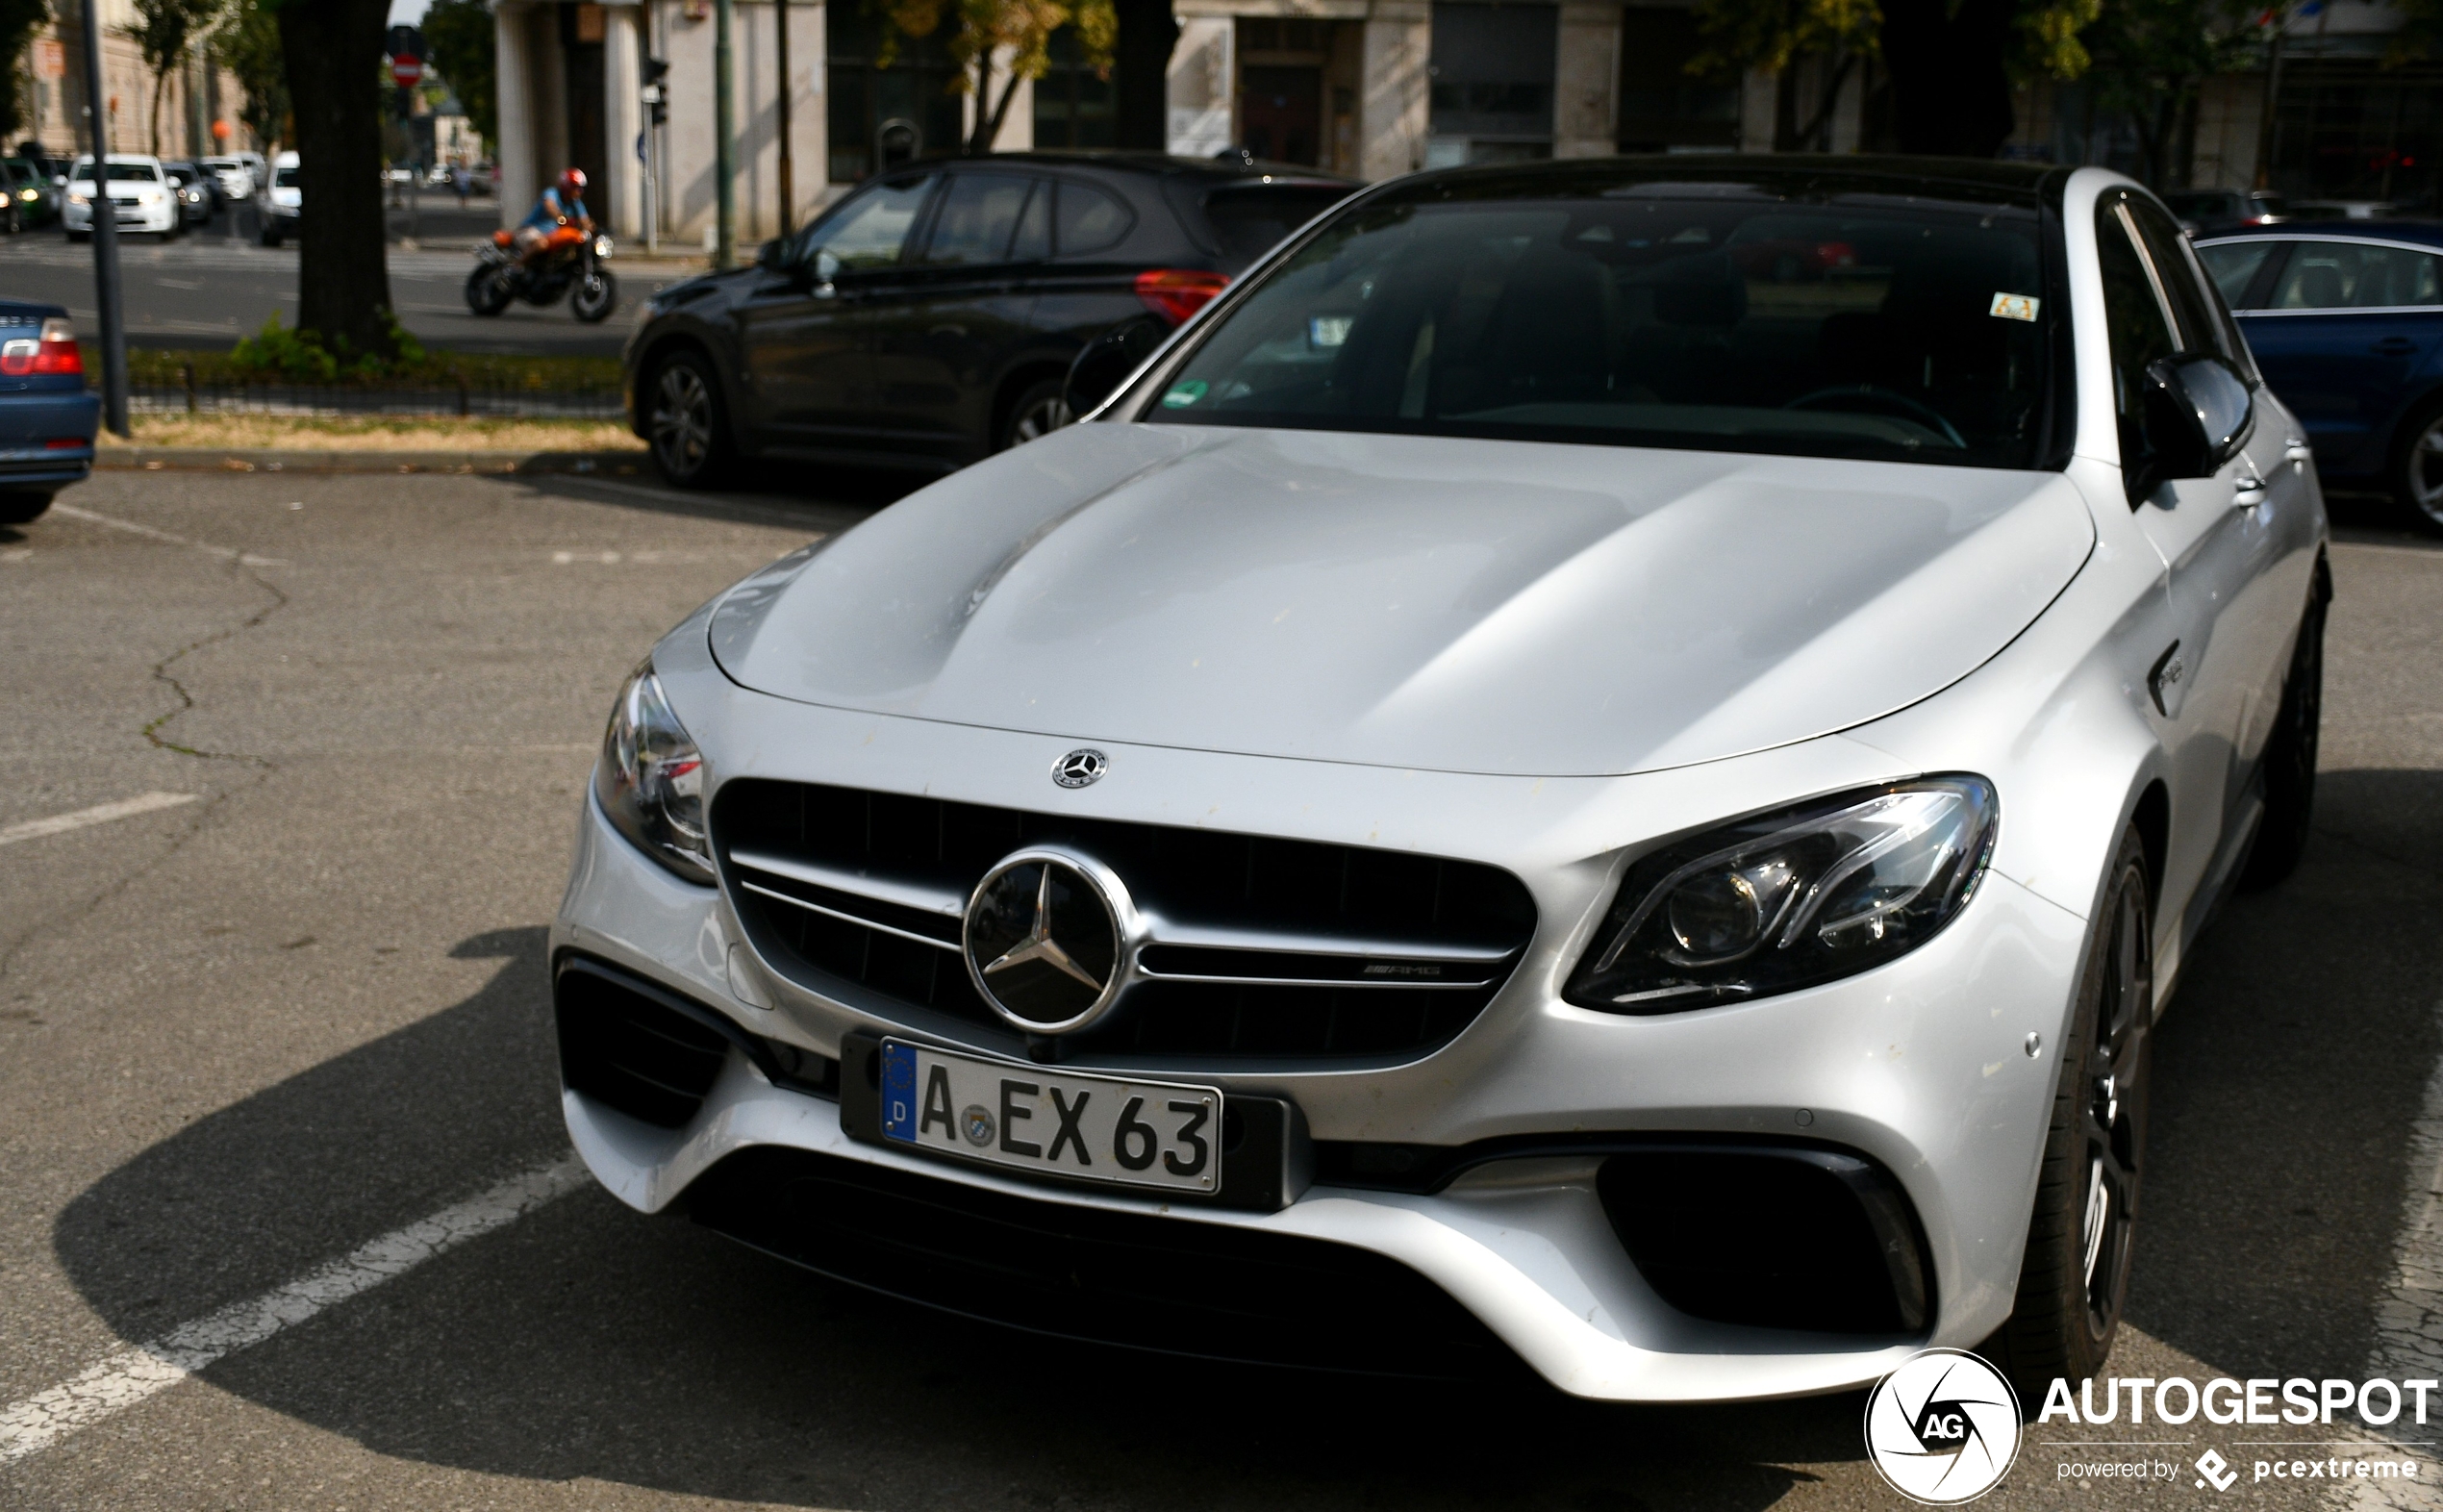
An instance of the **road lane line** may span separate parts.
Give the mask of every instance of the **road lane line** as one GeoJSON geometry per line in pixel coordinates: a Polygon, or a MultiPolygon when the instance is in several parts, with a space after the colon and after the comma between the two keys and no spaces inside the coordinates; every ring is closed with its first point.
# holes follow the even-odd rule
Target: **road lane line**
{"type": "Polygon", "coordinates": [[[53,503],[50,514],[123,531],[166,543],[187,547],[247,567],[268,567],[289,566],[285,561],[255,556],[236,549],[196,542],[188,538],[139,523],[120,519],[75,507],[53,503]]]}
{"type": "Polygon", "coordinates": [[[571,1155],[519,1173],[460,1203],[381,1237],[283,1286],[225,1307],[97,1362],[66,1382],[0,1408],[0,1465],[31,1456],[69,1434],[144,1400],[216,1362],[388,1281],[458,1246],[507,1225],[580,1187],[587,1177],[581,1161],[571,1155]]]}
{"type": "Polygon", "coordinates": [[[201,794],[154,791],[124,799],[71,813],[15,823],[0,828],[0,846],[88,827],[196,801],[201,794]]]}

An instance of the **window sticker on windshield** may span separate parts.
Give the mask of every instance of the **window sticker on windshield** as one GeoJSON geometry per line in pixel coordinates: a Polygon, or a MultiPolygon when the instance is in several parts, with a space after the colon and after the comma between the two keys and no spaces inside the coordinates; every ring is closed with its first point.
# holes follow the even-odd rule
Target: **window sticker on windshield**
{"type": "Polygon", "coordinates": [[[1162,403],[1166,408],[1178,409],[1189,407],[1199,401],[1208,392],[1208,384],[1200,380],[1190,380],[1175,385],[1163,396],[1162,403]]]}
{"type": "Polygon", "coordinates": [[[1999,292],[1994,294],[1989,314],[1996,317],[2031,322],[2036,319],[2040,302],[2036,296],[1999,292]]]}

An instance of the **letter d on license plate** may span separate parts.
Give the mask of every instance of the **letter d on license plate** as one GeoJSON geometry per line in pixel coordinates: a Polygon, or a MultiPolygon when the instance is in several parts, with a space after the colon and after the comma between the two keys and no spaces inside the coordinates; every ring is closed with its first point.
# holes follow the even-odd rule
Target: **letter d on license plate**
{"type": "Polygon", "coordinates": [[[1219,1189],[1222,1096],[1218,1089],[1074,1074],[1038,1066],[992,1061],[885,1040],[882,1049],[881,1131],[887,1140],[928,1151],[1042,1174],[1207,1194],[1219,1189]]]}

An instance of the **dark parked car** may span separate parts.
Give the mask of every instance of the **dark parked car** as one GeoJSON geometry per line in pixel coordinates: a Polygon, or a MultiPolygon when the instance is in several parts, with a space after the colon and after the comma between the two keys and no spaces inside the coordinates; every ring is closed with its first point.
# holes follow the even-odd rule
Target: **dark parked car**
{"type": "Polygon", "coordinates": [[[2240,322],[2264,377],[2304,426],[2320,473],[2329,484],[2381,485],[2428,527],[2443,532],[2443,224],[2329,222],[2200,240],[2198,251],[2240,322]]]}
{"type": "Polygon", "coordinates": [[[2290,218],[2292,214],[2279,195],[2264,190],[2209,189],[2167,193],[2161,197],[2185,229],[2204,236],[2235,228],[2273,224],[2290,218]]]}
{"type": "Polygon", "coordinates": [[[86,390],[82,361],[66,309],[54,305],[0,299],[0,525],[24,524],[44,513],[58,490],[88,477],[93,462],[100,400],[86,390]]]}
{"type": "Polygon", "coordinates": [[[1311,170],[1141,154],[1024,154],[913,164],[869,181],[791,239],[766,243],[753,266],[703,275],[656,293],[625,353],[631,421],[671,482],[705,484],[740,456],[782,456],[949,470],[1067,422],[1064,378],[1080,348],[1106,330],[1135,318],[1174,328],[1284,236],[1357,188],[1311,170]]]}
{"type": "Polygon", "coordinates": [[[221,206],[221,192],[215,175],[192,162],[165,162],[164,170],[179,196],[183,226],[191,227],[207,223],[221,206]]]}
{"type": "Polygon", "coordinates": [[[0,159],[0,193],[6,196],[6,211],[0,214],[0,223],[11,235],[56,220],[59,210],[59,191],[42,165],[19,158],[0,159]]]}

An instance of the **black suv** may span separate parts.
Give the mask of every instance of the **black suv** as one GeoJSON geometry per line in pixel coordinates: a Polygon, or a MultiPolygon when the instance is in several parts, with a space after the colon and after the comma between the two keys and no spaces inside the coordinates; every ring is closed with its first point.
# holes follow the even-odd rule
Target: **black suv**
{"type": "Polygon", "coordinates": [[[705,485],[742,455],[950,470],[1066,422],[1064,378],[1080,348],[1109,328],[1139,317],[1176,326],[1283,237],[1358,187],[1316,171],[1246,161],[1201,161],[1148,154],[1019,154],[916,164],[870,180],[793,237],[765,243],[754,266],[703,275],[657,292],[623,358],[632,425],[672,483],[705,485]]]}

